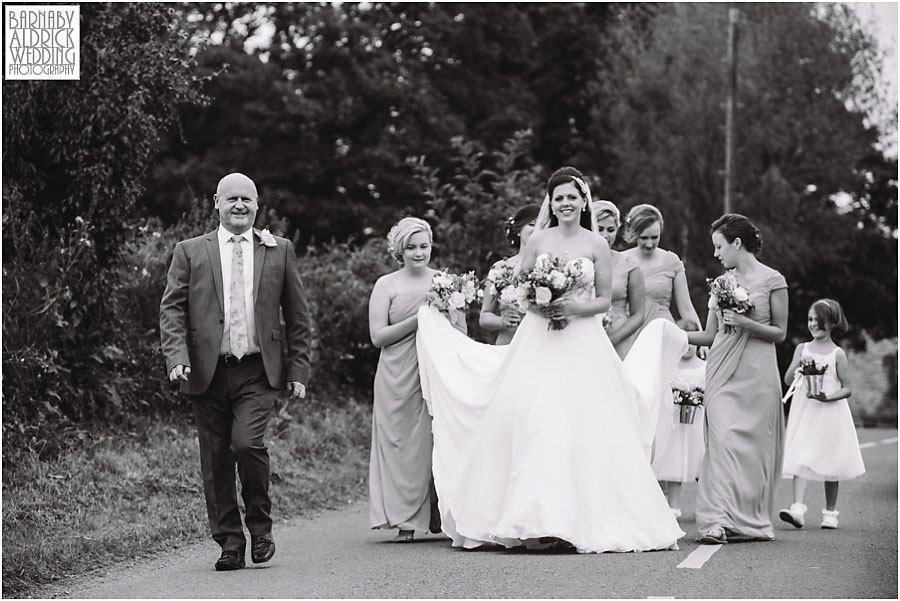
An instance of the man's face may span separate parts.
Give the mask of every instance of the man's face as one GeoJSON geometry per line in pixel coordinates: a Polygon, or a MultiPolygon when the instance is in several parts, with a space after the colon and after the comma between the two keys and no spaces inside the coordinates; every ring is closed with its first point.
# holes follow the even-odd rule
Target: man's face
{"type": "Polygon", "coordinates": [[[222,180],[215,198],[215,208],[218,210],[221,224],[229,231],[234,234],[240,234],[253,226],[258,209],[257,194],[254,183],[247,178],[230,177],[222,180]]]}

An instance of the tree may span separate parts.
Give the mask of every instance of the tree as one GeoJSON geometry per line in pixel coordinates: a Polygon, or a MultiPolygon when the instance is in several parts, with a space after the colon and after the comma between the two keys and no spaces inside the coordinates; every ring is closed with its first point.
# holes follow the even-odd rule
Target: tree
{"type": "MultiPolygon", "coordinates": [[[[878,131],[869,121],[865,108],[875,102],[873,39],[861,31],[851,12],[828,4],[740,4],[739,85],[737,123],[737,197],[734,210],[752,218],[764,232],[763,260],[784,272],[791,288],[791,337],[805,334],[805,309],[814,296],[834,296],[847,302],[865,328],[884,333],[896,328],[896,244],[891,234],[896,228],[896,180],[874,175],[890,168],[877,165],[878,131]],[[878,278],[873,278],[859,249],[879,252],[878,278]],[[833,198],[840,192],[854,197],[854,211],[841,213],[833,198]],[[855,302],[861,296],[872,302],[855,302]]],[[[658,6],[648,22],[646,13],[627,19],[615,33],[620,52],[613,56],[595,90],[594,137],[609,139],[612,162],[604,177],[612,197],[623,211],[642,201],[659,206],[666,219],[663,245],[684,257],[695,302],[706,297],[704,279],[720,270],[710,251],[708,225],[722,213],[725,76],[724,53],[713,49],[725,49],[729,4],[675,4],[658,6]]]]}
{"type": "Polygon", "coordinates": [[[109,365],[122,351],[110,344],[121,315],[129,309],[117,304],[116,290],[120,283],[114,271],[139,208],[143,177],[162,131],[175,124],[178,105],[203,102],[188,51],[188,36],[171,9],[158,5],[130,4],[88,4],[81,7],[81,81],[3,81],[3,243],[4,255],[3,278],[3,380],[4,428],[51,427],[52,420],[61,416],[75,419],[102,414],[121,401],[109,365]]]}

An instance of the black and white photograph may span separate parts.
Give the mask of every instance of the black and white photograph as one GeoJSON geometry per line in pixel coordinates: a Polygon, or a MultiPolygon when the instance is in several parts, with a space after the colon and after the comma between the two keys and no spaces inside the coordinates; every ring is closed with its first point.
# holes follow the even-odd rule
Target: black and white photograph
{"type": "Polygon", "coordinates": [[[898,597],[898,2],[22,2],[3,4],[2,163],[2,595],[7,598],[146,599],[446,598],[451,599],[797,599],[898,597]]]}

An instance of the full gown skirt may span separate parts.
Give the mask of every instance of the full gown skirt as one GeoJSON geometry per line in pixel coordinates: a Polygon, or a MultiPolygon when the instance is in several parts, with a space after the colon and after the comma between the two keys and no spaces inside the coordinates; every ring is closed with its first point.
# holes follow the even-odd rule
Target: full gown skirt
{"type": "MultiPolygon", "coordinates": [[[[670,548],[683,534],[672,515],[650,467],[649,451],[658,413],[649,405],[661,396],[686,345],[686,336],[673,324],[660,320],[637,339],[624,366],[607,338],[600,317],[573,318],[564,330],[548,330],[549,320],[529,311],[508,347],[486,346],[461,335],[434,308],[424,307],[419,311],[418,348],[423,393],[433,415],[434,452],[433,469],[444,532],[453,539],[453,546],[469,548],[492,542],[513,548],[547,536],[569,541],[579,552],[638,551],[670,548]]],[[[587,259],[588,292],[572,299],[579,303],[592,297],[594,268],[587,259]]]]}

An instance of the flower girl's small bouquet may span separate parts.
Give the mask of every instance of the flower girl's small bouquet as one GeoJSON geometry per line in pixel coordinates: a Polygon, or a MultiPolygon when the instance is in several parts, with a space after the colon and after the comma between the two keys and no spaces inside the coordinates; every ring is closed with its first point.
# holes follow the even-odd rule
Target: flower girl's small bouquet
{"type": "Polygon", "coordinates": [[[828,364],[819,365],[811,358],[807,357],[801,359],[800,365],[798,369],[800,374],[804,377],[805,382],[809,392],[814,395],[821,393],[824,379],[824,375],[827,370],[828,364]]]}
{"type": "Polygon", "coordinates": [[[693,373],[687,372],[685,373],[677,373],[675,378],[672,383],[672,389],[675,405],[679,406],[680,414],[680,422],[686,424],[693,423],[696,408],[704,404],[705,378],[705,374],[702,372],[693,373]]]}
{"type": "MultiPolygon", "coordinates": [[[[707,282],[710,289],[708,308],[716,310],[720,320],[722,319],[722,311],[730,310],[740,314],[746,314],[754,308],[750,298],[749,290],[738,284],[736,274],[732,269],[714,279],[708,278],[707,282]]],[[[722,329],[723,333],[730,334],[736,332],[736,327],[729,325],[723,325],[722,329]]]]}
{"type": "Polygon", "coordinates": [[[555,319],[551,317],[549,306],[552,302],[571,292],[578,290],[583,286],[583,270],[581,261],[576,261],[565,263],[557,257],[549,255],[541,255],[537,259],[533,268],[519,273],[516,292],[519,308],[524,310],[531,306],[535,307],[541,314],[550,319],[548,330],[560,330],[566,327],[570,321],[566,318],[555,319]]]}
{"type": "Polygon", "coordinates": [[[498,302],[502,305],[515,307],[518,303],[516,292],[517,276],[517,268],[507,260],[502,260],[495,264],[491,269],[485,279],[484,285],[484,289],[498,298],[498,302]]]}

